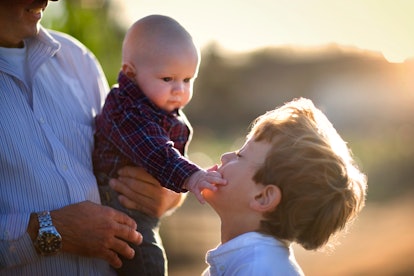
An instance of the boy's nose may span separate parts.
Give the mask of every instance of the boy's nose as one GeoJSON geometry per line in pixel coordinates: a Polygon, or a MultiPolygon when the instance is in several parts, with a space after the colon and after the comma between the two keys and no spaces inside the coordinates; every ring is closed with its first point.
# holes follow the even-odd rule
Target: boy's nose
{"type": "Polygon", "coordinates": [[[234,158],[235,154],[235,152],[226,152],[228,153],[224,153],[221,157],[221,163],[224,164],[228,162],[233,158],[234,158]]]}

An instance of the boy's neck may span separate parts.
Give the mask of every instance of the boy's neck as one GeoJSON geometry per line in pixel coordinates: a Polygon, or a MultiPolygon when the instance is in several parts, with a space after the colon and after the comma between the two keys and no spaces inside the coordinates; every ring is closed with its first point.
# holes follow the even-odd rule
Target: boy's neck
{"type": "Polygon", "coordinates": [[[250,218],[245,216],[238,219],[233,218],[227,221],[221,219],[221,242],[222,244],[231,240],[238,236],[248,232],[253,232],[258,230],[260,225],[260,218],[256,216],[250,216],[250,218]]]}

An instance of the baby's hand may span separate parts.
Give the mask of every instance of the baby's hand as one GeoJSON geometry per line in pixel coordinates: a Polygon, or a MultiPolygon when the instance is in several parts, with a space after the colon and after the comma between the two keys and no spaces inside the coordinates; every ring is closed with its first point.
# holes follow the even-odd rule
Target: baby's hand
{"type": "Polygon", "coordinates": [[[208,189],[214,191],[218,190],[217,189],[216,185],[227,185],[227,180],[223,179],[220,173],[214,170],[210,170],[208,171],[201,171],[197,172],[190,176],[185,185],[185,188],[193,193],[199,201],[200,203],[204,204],[205,201],[201,193],[203,189],[208,189]]]}

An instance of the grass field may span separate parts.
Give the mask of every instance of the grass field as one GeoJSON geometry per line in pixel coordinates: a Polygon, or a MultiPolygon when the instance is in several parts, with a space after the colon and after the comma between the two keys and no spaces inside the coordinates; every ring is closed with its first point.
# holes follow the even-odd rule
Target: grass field
{"type": "MultiPolygon", "coordinates": [[[[386,203],[373,203],[367,202],[367,205],[348,233],[338,239],[339,244],[333,252],[308,252],[298,246],[294,246],[296,257],[306,275],[313,276],[333,275],[338,276],[364,275],[368,276],[395,275],[414,275],[414,196],[407,195],[386,203]]],[[[169,260],[169,276],[182,276],[199,275],[205,267],[204,260],[204,255],[207,250],[216,246],[219,241],[219,220],[213,211],[207,205],[200,207],[196,201],[190,196],[184,206],[169,218],[164,219],[162,227],[162,233],[169,260]]]]}

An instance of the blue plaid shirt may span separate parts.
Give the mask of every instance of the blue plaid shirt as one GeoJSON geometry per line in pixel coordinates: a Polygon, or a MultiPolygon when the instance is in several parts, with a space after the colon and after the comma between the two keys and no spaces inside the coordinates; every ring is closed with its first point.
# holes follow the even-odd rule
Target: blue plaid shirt
{"type": "Polygon", "coordinates": [[[118,78],[118,86],[112,88],[107,98],[101,114],[96,117],[95,147],[93,155],[94,169],[95,173],[104,173],[110,177],[116,177],[117,170],[126,165],[132,165],[142,167],[155,178],[165,187],[178,192],[185,192],[186,190],[181,188],[189,176],[201,169],[196,165],[185,158],[186,148],[192,136],[192,128],[183,112],[179,110],[169,113],[162,110],[153,104],[143,93],[138,86],[121,72],[118,78]]]}

